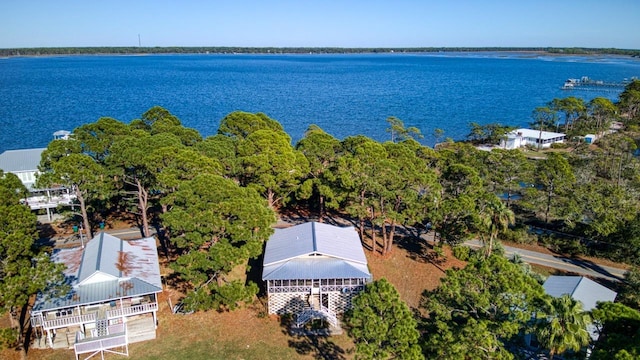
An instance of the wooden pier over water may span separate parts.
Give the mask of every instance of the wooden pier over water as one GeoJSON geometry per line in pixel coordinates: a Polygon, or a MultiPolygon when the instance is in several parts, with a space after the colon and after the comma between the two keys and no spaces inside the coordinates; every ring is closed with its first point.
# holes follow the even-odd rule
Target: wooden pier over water
{"type": "Polygon", "coordinates": [[[620,82],[609,82],[601,80],[595,80],[590,78],[586,76],[584,76],[579,79],[567,79],[561,88],[563,90],[594,90],[603,91],[609,90],[614,91],[618,91],[625,88],[628,84],[637,79],[637,77],[632,77],[631,80],[625,79],[620,82]]]}

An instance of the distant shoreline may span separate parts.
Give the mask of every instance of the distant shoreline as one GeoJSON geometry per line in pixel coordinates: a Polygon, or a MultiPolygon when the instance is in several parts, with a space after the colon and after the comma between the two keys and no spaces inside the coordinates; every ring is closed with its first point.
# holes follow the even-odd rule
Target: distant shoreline
{"type": "Polygon", "coordinates": [[[347,56],[368,55],[408,56],[413,55],[436,56],[461,57],[474,57],[474,55],[498,58],[527,59],[533,59],[543,57],[565,58],[566,57],[578,57],[583,58],[587,61],[608,58],[623,58],[631,60],[640,61],[640,56],[613,54],[567,54],[551,53],[543,51],[468,51],[462,52],[449,51],[440,53],[430,52],[404,52],[400,53],[396,52],[392,53],[369,52],[349,53],[289,53],[285,52],[279,53],[181,53],[166,53],[162,52],[154,53],[84,53],[58,54],[30,54],[10,55],[6,56],[0,55],[0,60],[23,59],[34,58],[60,58],[83,57],[138,57],[161,56],[186,56],[190,55],[195,56],[246,56],[250,55],[257,56],[316,56],[321,55],[332,56],[343,55],[347,56]]]}
{"type": "Polygon", "coordinates": [[[418,48],[348,48],[326,47],[48,47],[44,48],[14,48],[0,49],[0,58],[23,57],[75,56],[82,55],[139,56],[164,54],[168,55],[189,54],[276,54],[280,55],[299,54],[384,54],[459,53],[506,53],[533,54],[555,56],[624,56],[640,58],[640,50],[624,49],[559,48],[551,48],[479,47],[442,47],[436,48],[432,47],[418,48]]]}

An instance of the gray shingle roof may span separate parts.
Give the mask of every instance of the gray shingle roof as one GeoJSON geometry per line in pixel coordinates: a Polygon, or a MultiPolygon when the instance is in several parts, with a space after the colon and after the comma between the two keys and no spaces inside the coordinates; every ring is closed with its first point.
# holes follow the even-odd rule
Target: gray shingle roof
{"type": "Polygon", "coordinates": [[[543,285],[546,293],[554,297],[559,297],[565,294],[569,294],[574,300],[578,300],[582,302],[584,311],[589,311],[595,308],[598,302],[614,301],[617,293],[583,276],[550,276],[543,285]]]}
{"type": "Polygon", "coordinates": [[[8,150],[0,154],[0,169],[6,172],[14,172],[37,171],[41,159],[41,155],[45,148],[37,148],[33,149],[8,150]]]}
{"type": "Polygon", "coordinates": [[[352,226],[343,228],[315,222],[310,222],[284,229],[277,229],[267,242],[264,257],[263,280],[288,279],[317,279],[340,278],[371,278],[367,265],[367,261],[358,234],[352,226]]]}
{"type": "Polygon", "coordinates": [[[86,244],[85,248],[60,249],[51,258],[56,262],[66,264],[65,276],[72,289],[64,297],[50,298],[45,294],[39,294],[34,305],[33,311],[53,310],[59,308],[103,302],[125,297],[138,296],[162,291],[156,241],[153,237],[136,240],[124,241],[114,236],[101,232],[86,244]]]}

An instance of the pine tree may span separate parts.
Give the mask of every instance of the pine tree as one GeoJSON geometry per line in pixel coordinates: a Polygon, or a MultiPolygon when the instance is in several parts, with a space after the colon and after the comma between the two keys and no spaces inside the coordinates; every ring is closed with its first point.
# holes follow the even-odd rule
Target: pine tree
{"type": "Polygon", "coordinates": [[[62,284],[63,280],[62,268],[51,261],[48,254],[43,252],[36,248],[35,241],[38,237],[36,226],[36,217],[27,206],[20,203],[20,197],[27,192],[19,179],[13,174],[9,173],[5,174],[0,169],[0,313],[11,312],[12,330],[3,330],[1,343],[8,345],[21,344],[21,337],[26,329],[26,323],[20,322],[21,318],[13,315],[21,314],[29,304],[30,299],[40,291],[62,284]],[[6,334],[16,335],[15,341],[7,341],[6,334]]]}
{"type": "Polygon", "coordinates": [[[392,358],[405,359],[424,359],[418,344],[419,334],[416,321],[407,305],[401,300],[397,291],[392,284],[383,278],[367,285],[365,290],[353,299],[353,309],[347,316],[347,322],[350,327],[350,336],[354,338],[356,345],[356,359],[388,359],[392,358]]]}

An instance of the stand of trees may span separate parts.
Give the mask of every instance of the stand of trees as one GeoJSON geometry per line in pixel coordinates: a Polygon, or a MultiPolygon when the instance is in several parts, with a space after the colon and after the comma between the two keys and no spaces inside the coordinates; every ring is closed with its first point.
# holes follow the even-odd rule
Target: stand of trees
{"type": "MultiPolygon", "coordinates": [[[[347,218],[359,229],[365,246],[375,254],[383,256],[391,252],[400,228],[416,235],[431,225],[439,243],[457,244],[477,235],[488,245],[481,260],[475,260],[464,270],[449,273],[441,288],[432,294],[424,309],[432,313],[430,329],[438,329],[425,344],[428,349],[445,348],[449,357],[467,354],[473,349],[506,357],[503,344],[521,330],[526,313],[514,319],[505,309],[525,309],[527,298],[536,294],[523,293],[518,299],[491,298],[486,292],[488,283],[505,295],[520,288],[535,292],[536,284],[491,254],[499,237],[521,240],[512,228],[530,224],[541,225],[573,237],[546,239],[551,246],[637,263],[640,251],[639,182],[638,171],[640,164],[634,153],[639,140],[640,81],[629,84],[614,107],[599,101],[584,107],[572,100],[551,102],[550,112],[565,113],[565,126],[572,129],[606,129],[611,120],[622,120],[627,130],[602,137],[595,148],[579,143],[571,144],[573,151],[550,152],[542,159],[529,159],[519,150],[478,151],[472,144],[447,142],[433,150],[413,140],[420,132],[394,117],[388,120],[393,141],[379,142],[364,136],[352,136],[339,141],[313,124],[296,145],[278,122],[261,113],[234,112],[222,119],[217,134],[204,139],[196,130],[187,128],[167,110],[156,106],[127,124],[107,117],[75,129],[70,140],[53,140],[43,154],[38,185],[64,184],[77,194],[80,218],[88,235],[113,211],[126,211],[136,216],[145,236],[156,226],[176,280],[188,287],[186,304],[194,309],[231,309],[252,298],[259,288],[238,273],[247,272],[249,261],[259,255],[279,212],[294,209],[305,211],[320,222],[330,213],[347,218]],[[469,292],[465,299],[476,299],[470,304],[457,297],[455,288],[469,292]],[[492,279],[490,272],[514,275],[509,279],[492,279]]],[[[6,237],[24,233],[18,242],[31,249],[33,229],[7,232],[6,237]]],[[[474,134],[498,138],[504,129],[492,126],[484,133],[474,127],[474,134]]],[[[550,126],[548,110],[537,109],[539,126],[550,126]]],[[[24,305],[22,300],[2,300],[3,309],[24,305]]],[[[10,211],[25,211],[13,196],[6,198],[14,202],[10,211]]],[[[35,285],[32,294],[53,280],[46,278],[35,285]]],[[[6,215],[6,222],[23,215],[6,215]]],[[[27,258],[34,259],[35,253],[25,252],[27,258]]],[[[0,286],[8,284],[5,276],[0,286]]]]}

